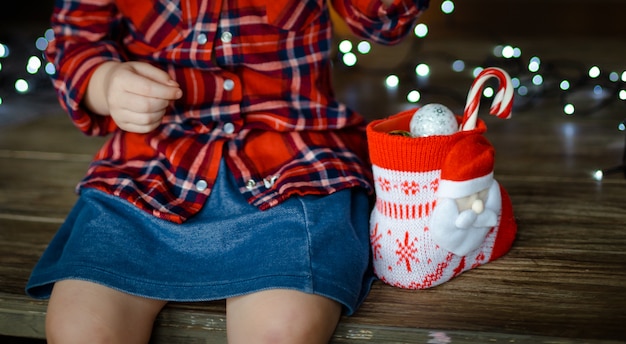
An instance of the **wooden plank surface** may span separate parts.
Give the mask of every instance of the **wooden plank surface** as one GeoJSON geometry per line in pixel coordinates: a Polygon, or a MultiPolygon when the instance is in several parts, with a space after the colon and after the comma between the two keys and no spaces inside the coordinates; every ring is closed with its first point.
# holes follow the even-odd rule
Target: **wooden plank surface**
{"type": "MultiPolygon", "coordinates": [[[[621,148],[617,143],[622,139],[604,126],[611,120],[590,122],[585,119],[565,122],[550,121],[537,128],[529,117],[514,121],[490,123],[490,137],[498,151],[497,178],[511,195],[519,227],[518,237],[511,251],[503,258],[466,273],[449,282],[430,290],[412,291],[393,288],[377,282],[366,302],[355,316],[343,319],[335,337],[336,342],[363,340],[378,342],[421,338],[425,341],[441,332],[456,342],[471,342],[481,337],[499,341],[513,338],[519,342],[558,342],[626,340],[623,325],[626,321],[626,214],[624,202],[626,182],[617,176],[600,183],[590,178],[588,171],[603,164],[611,164],[621,148]],[[577,131],[573,139],[563,135],[562,128],[574,125],[577,131]],[[512,131],[516,133],[515,142],[510,141],[512,131]],[[571,144],[570,151],[562,149],[571,144]]],[[[74,201],[73,187],[82,176],[93,151],[99,146],[101,140],[81,137],[63,116],[50,116],[1,134],[0,144],[0,274],[1,334],[41,337],[45,303],[30,300],[23,295],[23,288],[30,270],[74,201]],[[38,139],[28,143],[22,139],[34,134],[38,139]]],[[[171,304],[158,319],[157,338],[176,338],[184,327],[185,334],[202,338],[210,331],[218,343],[224,336],[224,307],[222,302],[194,304],[171,304]]]]}

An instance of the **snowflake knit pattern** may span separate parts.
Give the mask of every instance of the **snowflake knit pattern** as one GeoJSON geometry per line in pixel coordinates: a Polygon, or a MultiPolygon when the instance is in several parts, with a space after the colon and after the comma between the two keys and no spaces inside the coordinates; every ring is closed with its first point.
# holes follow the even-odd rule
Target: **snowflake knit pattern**
{"type": "Polygon", "coordinates": [[[433,240],[429,229],[430,217],[437,204],[437,192],[440,181],[442,165],[448,152],[454,144],[471,135],[481,135],[487,130],[484,122],[480,120],[475,129],[452,134],[416,138],[388,134],[393,130],[407,130],[414,109],[388,118],[371,122],[367,127],[368,143],[375,182],[376,202],[370,218],[370,238],[375,273],[383,282],[397,287],[409,289],[423,289],[439,285],[468,270],[479,266],[497,258],[508,252],[515,237],[516,225],[513,217],[511,203],[505,191],[501,186],[503,208],[498,219],[498,224],[490,229],[480,247],[463,256],[456,255],[440,247],[433,240]]]}

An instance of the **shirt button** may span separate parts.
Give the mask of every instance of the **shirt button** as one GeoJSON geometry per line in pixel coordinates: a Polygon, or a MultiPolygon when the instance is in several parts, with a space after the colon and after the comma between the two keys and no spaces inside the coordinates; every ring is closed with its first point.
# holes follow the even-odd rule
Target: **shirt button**
{"type": "Polygon", "coordinates": [[[225,133],[230,134],[234,133],[235,129],[235,125],[233,123],[227,122],[229,123],[225,123],[223,129],[225,133]]]}
{"type": "Polygon", "coordinates": [[[251,179],[252,180],[248,180],[246,184],[246,188],[249,190],[253,189],[255,187],[256,183],[255,181],[251,179]]]}
{"type": "Polygon", "coordinates": [[[200,33],[197,37],[196,39],[198,44],[206,44],[208,41],[207,35],[203,33],[200,33]]]}
{"type": "Polygon", "coordinates": [[[196,182],[196,189],[201,192],[207,189],[208,185],[208,183],[204,180],[200,180],[196,182]]]}
{"type": "Polygon", "coordinates": [[[234,81],[230,79],[226,79],[224,82],[223,86],[224,90],[228,91],[232,91],[233,90],[235,86],[235,82],[234,81]]]}
{"type": "Polygon", "coordinates": [[[225,31],[227,32],[223,32],[221,36],[221,41],[224,43],[229,43],[233,40],[232,39],[233,36],[231,32],[225,31]]]}

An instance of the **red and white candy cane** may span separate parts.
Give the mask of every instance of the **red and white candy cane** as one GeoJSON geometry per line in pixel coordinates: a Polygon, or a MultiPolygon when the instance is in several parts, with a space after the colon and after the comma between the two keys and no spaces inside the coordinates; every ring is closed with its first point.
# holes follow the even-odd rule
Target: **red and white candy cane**
{"type": "Polygon", "coordinates": [[[482,87],[488,79],[494,77],[499,80],[499,87],[490,109],[490,113],[500,118],[506,119],[510,118],[513,104],[514,89],[510,77],[507,72],[499,68],[493,67],[488,67],[481,71],[474,81],[470,89],[464,111],[463,119],[460,128],[461,131],[466,130],[471,130],[475,128],[476,124],[479,106],[482,94],[482,87]]]}

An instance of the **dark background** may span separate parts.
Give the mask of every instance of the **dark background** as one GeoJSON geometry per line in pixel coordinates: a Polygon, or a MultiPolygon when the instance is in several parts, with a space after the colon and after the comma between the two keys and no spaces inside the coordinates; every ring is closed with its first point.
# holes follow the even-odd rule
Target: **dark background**
{"type": "MultiPolygon", "coordinates": [[[[432,35],[444,34],[487,35],[499,34],[505,36],[535,36],[540,37],[548,35],[577,36],[575,35],[617,36],[626,34],[626,25],[623,25],[623,17],[626,12],[626,1],[620,0],[461,0],[455,2],[456,7],[454,15],[444,18],[435,13],[442,1],[431,1],[430,9],[423,18],[439,30],[433,30],[432,35]]],[[[0,29],[15,25],[46,26],[54,0],[27,0],[7,1],[0,2],[0,29]]]]}

